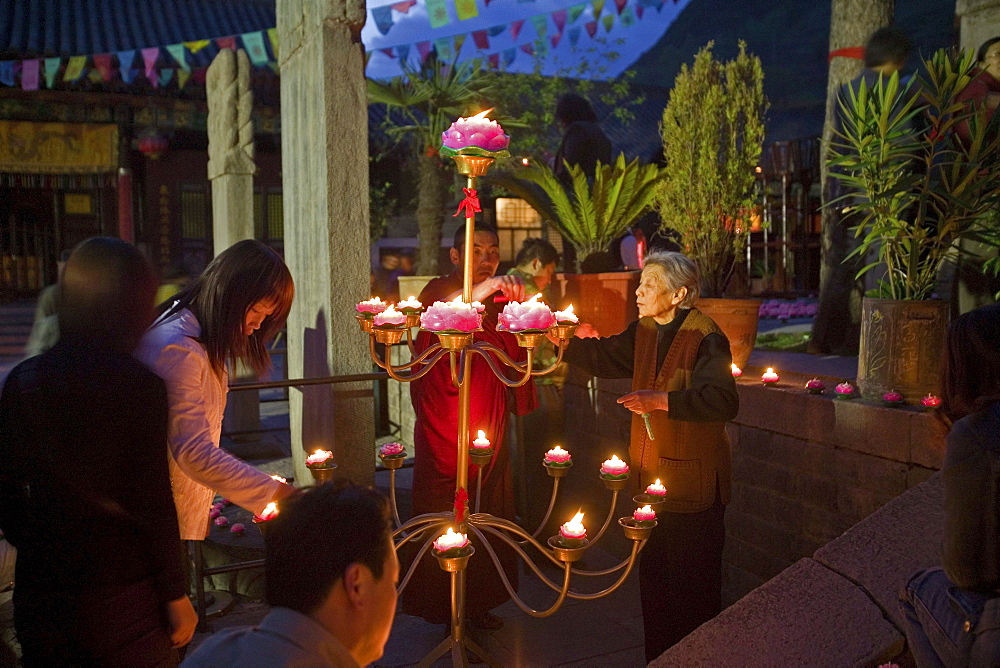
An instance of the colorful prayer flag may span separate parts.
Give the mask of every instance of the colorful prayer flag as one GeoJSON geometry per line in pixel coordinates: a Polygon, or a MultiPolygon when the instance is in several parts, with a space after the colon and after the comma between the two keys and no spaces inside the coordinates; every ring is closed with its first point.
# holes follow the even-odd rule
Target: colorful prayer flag
{"type": "Polygon", "coordinates": [[[529,55],[534,55],[534,46],[530,43],[522,43],[519,47],[523,52],[529,55]]]}
{"type": "Polygon", "coordinates": [[[516,57],[516,47],[511,47],[504,50],[502,54],[504,61],[504,66],[507,67],[511,65],[515,61],[516,57]]]}
{"type": "Polygon", "coordinates": [[[440,61],[449,62],[454,58],[454,52],[451,38],[447,37],[444,37],[433,40],[435,50],[440,61]]]}
{"type": "Polygon", "coordinates": [[[530,17],[530,18],[533,25],[539,38],[545,38],[547,31],[547,14],[540,14],[530,17]]]}
{"type": "Polygon", "coordinates": [[[636,23],[636,19],[633,13],[632,7],[626,7],[624,11],[621,13],[620,20],[621,25],[626,28],[632,27],[636,23]]]}
{"type": "Polygon", "coordinates": [[[195,54],[202,49],[209,45],[211,42],[211,40],[199,40],[193,41],[183,42],[184,46],[193,54],[195,54]]]}
{"type": "Polygon", "coordinates": [[[153,47],[149,48],[141,49],[142,56],[144,63],[146,76],[150,77],[154,72],[155,65],[159,55],[159,47],[153,47]]]}
{"type": "Polygon", "coordinates": [[[595,20],[599,18],[602,12],[605,0],[592,0],[591,4],[593,11],[593,16],[595,20]]]}
{"type": "Polygon", "coordinates": [[[459,20],[466,20],[478,16],[478,9],[476,5],[476,0],[454,0],[456,13],[459,20]]]}
{"type": "Polygon", "coordinates": [[[486,29],[486,31],[490,37],[494,37],[499,35],[503,33],[507,29],[507,25],[503,24],[500,25],[492,26],[486,29]]]}
{"type": "Polygon", "coordinates": [[[186,49],[183,43],[179,43],[177,44],[172,44],[165,47],[170,55],[173,57],[182,70],[189,70],[190,68],[186,60],[186,49]]]}
{"type": "Polygon", "coordinates": [[[641,5],[636,5],[635,10],[636,17],[641,20],[643,16],[644,11],[644,7],[641,5]]]}
{"type": "Polygon", "coordinates": [[[272,53],[277,61],[279,57],[279,40],[277,30],[276,28],[268,28],[267,31],[269,41],[271,45],[272,53]]]}
{"type": "Polygon", "coordinates": [[[182,69],[178,71],[178,88],[182,90],[191,74],[190,70],[182,69]]]}
{"type": "Polygon", "coordinates": [[[241,37],[244,47],[252,64],[256,66],[265,66],[269,59],[264,43],[263,33],[259,31],[241,34],[241,37]]]}
{"type": "Polygon", "coordinates": [[[417,0],[406,0],[392,4],[391,8],[396,11],[404,14],[408,14],[409,9],[413,7],[417,2],[417,0]]]}
{"type": "Polygon", "coordinates": [[[7,86],[14,86],[16,82],[15,75],[15,61],[0,61],[0,83],[1,83],[7,86]]]}
{"type": "Polygon", "coordinates": [[[594,38],[598,28],[598,24],[597,21],[586,22],[585,27],[590,37],[594,38]]]}
{"type": "Polygon", "coordinates": [[[567,10],[563,9],[562,10],[558,10],[552,13],[552,17],[553,21],[556,26],[559,33],[562,33],[566,23],[567,17],[567,10]]]}
{"type": "Polygon", "coordinates": [[[522,28],[524,23],[524,19],[520,19],[511,23],[510,25],[511,39],[516,40],[522,28]]]}
{"type": "Polygon", "coordinates": [[[47,88],[53,88],[55,77],[61,65],[61,58],[56,57],[54,58],[48,58],[44,60],[44,74],[47,88]]]}
{"type": "Polygon", "coordinates": [[[620,15],[627,4],[629,0],[614,0],[617,9],[617,13],[620,15]]]}
{"type": "Polygon", "coordinates": [[[403,44],[396,47],[396,53],[401,63],[405,63],[408,57],[410,50],[410,44],[403,44]]]}
{"type": "Polygon", "coordinates": [[[40,60],[36,59],[24,60],[22,66],[21,85],[23,90],[38,90],[39,86],[39,76],[40,60]]]}
{"type": "Polygon", "coordinates": [[[395,59],[396,57],[392,47],[388,47],[386,48],[378,49],[383,53],[387,56],[387,57],[395,59]]]}
{"type": "Polygon", "coordinates": [[[382,35],[386,35],[394,24],[391,6],[383,6],[371,9],[372,15],[377,28],[382,35]]]}
{"type": "Polygon", "coordinates": [[[454,48],[456,54],[460,53],[466,39],[467,35],[463,33],[454,36],[454,48]]]}
{"type": "Polygon", "coordinates": [[[429,54],[430,50],[430,44],[427,40],[423,42],[418,42],[416,45],[422,63],[426,60],[429,54]]]}
{"type": "Polygon", "coordinates": [[[63,78],[64,81],[77,81],[83,74],[84,67],[86,62],[87,56],[74,56],[69,59],[63,78]]]}
{"type": "Polygon", "coordinates": [[[173,77],[176,69],[170,68],[165,68],[160,70],[159,81],[159,86],[167,86],[173,77]]]}
{"type": "Polygon", "coordinates": [[[614,24],[614,15],[609,13],[608,15],[603,16],[601,20],[605,28],[606,32],[610,32],[614,24]]]}
{"type": "Polygon", "coordinates": [[[438,28],[448,24],[450,20],[445,0],[426,0],[426,8],[430,22],[431,28],[438,28]]]}
{"type": "Polygon", "coordinates": [[[552,48],[556,48],[558,45],[562,37],[562,33],[557,33],[550,38],[550,41],[552,48]]]}
{"type": "Polygon", "coordinates": [[[494,70],[499,68],[499,53],[492,53],[487,56],[487,59],[490,65],[494,70]]]}
{"type": "Polygon", "coordinates": [[[215,39],[217,45],[219,49],[229,49],[235,51],[236,49],[236,40],[235,36],[226,36],[222,37],[219,37],[215,39]]]}
{"type": "Polygon", "coordinates": [[[486,30],[480,30],[471,32],[477,49],[485,50],[489,48],[489,38],[486,30]]]}
{"type": "Polygon", "coordinates": [[[586,2],[582,2],[568,7],[568,19],[570,23],[575,22],[582,14],[586,8],[586,2]]]}
{"type": "Polygon", "coordinates": [[[571,27],[568,32],[570,42],[571,46],[575,46],[578,42],[581,34],[581,30],[578,26],[576,27],[571,27]]]}

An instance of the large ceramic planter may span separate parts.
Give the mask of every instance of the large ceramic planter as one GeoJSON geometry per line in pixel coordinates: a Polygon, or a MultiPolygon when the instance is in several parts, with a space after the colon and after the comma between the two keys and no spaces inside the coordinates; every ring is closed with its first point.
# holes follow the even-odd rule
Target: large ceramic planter
{"type": "Polygon", "coordinates": [[[716,323],[729,340],[734,364],[741,368],[745,367],[754,348],[756,340],[761,300],[753,299],[736,299],[700,298],[696,303],[696,307],[716,323]]]}
{"type": "Polygon", "coordinates": [[[556,304],[563,307],[571,303],[581,322],[590,323],[602,337],[617,334],[624,330],[628,324],[639,317],[635,299],[635,292],[638,287],[641,271],[627,271],[590,274],[556,274],[553,283],[553,290],[556,295],[556,304]]]}
{"type": "Polygon", "coordinates": [[[915,402],[929,393],[940,395],[941,365],[944,357],[946,332],[950,307],[947,302],[936,300],[905,301],[864,298],[862,305],[861,334],[857,382],[862,395],[871,398],[879,398],[883,393],[893,390],[902,394],[907,401],[915,402]]]}

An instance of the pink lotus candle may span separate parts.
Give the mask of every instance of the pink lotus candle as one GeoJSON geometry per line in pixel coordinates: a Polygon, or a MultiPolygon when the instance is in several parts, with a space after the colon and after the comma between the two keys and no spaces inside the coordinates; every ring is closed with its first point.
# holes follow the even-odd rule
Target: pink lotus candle
{"type": "Polygon", "coordinates": [[[368,300],[360,302],[356,305],[356,309],[359,314],[368,319],[372,319],[375,315],[384,311],[389,305],[376,296],[368,300]]]}
{"type": "Polygon", "coordinates": [[[582,522],[585,513],[578,512],[571,520],[563,524],[559,529],[560,541],[564,547],[581,547],[587,537],[586,530],[582,522]]]}
{"type": "Polygon", "coordinates": [[[254,521],[269,521],[275,518],[279,513],[276,502],[270,502],[260,514],[254,516],[254,521]]]}
{"type": "Polygon", "coordinates": [[[629,468],[626,463],[618,458],[617,455],[612,455],[611,459],[605,460],[600,470],[601,475],[604,477],[619,479],[626,477],[629,473],[629,468]]]}
{"type": "Polygon", "coordinates": [[[440,556],[445,556],[449,557],[460,556],[459,553],[469,546],[469,542],[466,534],[457,533],[450,526],[444,535],[443,534],[433,542],[433,547],[440,556]]]}
{"type": "Polygon", "coordinates": [[[209,511],[209,515],[210,519],[214,519],[218,518],[221,514],[221,510],[220,509],[216,507],[212,507],[209,511]]]}
{"type": "Polygon", "coordinates": [[[405,314],[396,310],[391,304],[382,312],[374,315],[373,320],[373,325],[381,327],[401,327],[405,324],[406,318],[405,314]]]}
{"type": "Polygon", "coordinates": [[[461,296],[450,302],[437,301],[423,312],[420,317],[421,326],[427,330],[435,332],[471,332],[481,328],[481,316],[474,306],[461,301],[461,296]]]}
{"type": "Polygon", "coordinates": [[[388,459],[405,458],[406,454],[404,446],[399,443],[393,442],[384,444],[379,449],[379,456],[384,459],[388,459]]]}
{"type": "Polygon", "coordinates": [[[333,464],[333,456],[332,451],[326,451],[321,449],[317,449],[314,454],[307,456],[306,463],[308,468],[317,468],[321,469],[326,468],[332,468],[333,464]]]}
{"type": "Polygon", "coordinates": [[[743,373],[741,369],[735,363],[731,363],[731,373],[734,378],[740,377],[743,373]]]}
{"type": "Polygon", "coordinates": [[[219,516],[214,519],[214,525],[221,527],[229,525],[229,520],[223,516],[219,516]]]}
{"type": "Polygon", "coordinates": [[[882,396],[882,400],[885,405],[891,407],[904,405],[904,397],[899,393],[893,390],[885,393],[882,396]]]}
{"type": "Polygon", "coordinates": [[[648,521],[656,519],[656,513],[652,510],[651,506],[647,504],[635,510],[633,514],[633,519],[640,521],[648,521]]]}
{"type": "Polygon", "coordinates": [[[478,436],[472,443],[472,448],[479,450],[488,450],[492,448],[491,442],[487,439],[483,430],[478,430],[478,436]]]}
{"type": "Polygon", "coordinates": [[[525,302],[508,302],[499,316],[498,322],[501,327],[512,332],[517,332],[539,330],[546,330],[556,324],[556,319],[549,307],[539,299],[537,294],[525,302]]]}
{"type": "Polygon", "coordinates": [[[846,381],[835,386],[835,397],[839,399],[852,399],[855,394],[855,387],[850,383],[846,381]]]}
{"type": "Polygon", "coordinates": [[[506,149],[509,145],[509,137],[503,132],[503,128],[495,121],[485,118],[491,108],[473,116],[460,118],[454,122],[448,130],[442,133],[442,142],[445,147],[456,150],[473,146],[492,151],[498,151],[506,149]]]}
{"type": "Polygon", "coordinates": [[[921,399],[921,405],[928,409],[934,409],[938,408],[942,404],[941,399],[934,395],[930,393],[921,399]]]}
{"type": "Polygon", "coordinates": [[[479,313],[483,313],[485,310],[485,305],[478,301],[472,301],[471,306],[479,313]]]}
{"type": "Polygon", "coordinates": [[[572,304],[570,304],[564,311],[557,311],[553,314],[558,324],[562,325],[569,324],[579,324],[579,318],[574,312],[572,304]]]}
{"type": "Polygon", "coordinates": [[[401,301],[396,304],[396,309],[405,314],[414,314],[420,312],[423,307],[422,303],[413,296],[410,296],[406,299],[401,301]]]}
{"type": "Polygon", "coordinates": [[[655,482],[647,486],[646,490],[645,490],[647,494],[658,496],[666,496],[666,489],[664,485],[662,485],[660,479],[656,479],[655,482]]]}
{"type": "Polygon", "coordinates": [[[231,526],[230,530],[232,533],[242,535],[245,530],[245,525],[242,523],[235,523],[231,526]]]}
{"type": "Polygon", "coordinates": [[[558,445],[546,452],[543,461],[546,466],[563,467],[570,466],[572,463],[571,454],[567,451],[558,445]]]}
{"type": "Polygon", "coordinates": [[[765,385],[777,383],[780,379],[779,375],[771,368],[767,368],[765,372],[761,377],[761,380],[765,385]]]}
{"type": "Polygon", "coordinates": [[[824,381],[814,378],[805,383],[805,387],[809,393],[814,394],[822,394],[826,387],[824,381]]]}
{"type": "Polygon", "coordinates": [[[278,482],[283,484],[287,484],[287,480],[283,477],[279,475],[273,473],[270,477],[278,482]]]}

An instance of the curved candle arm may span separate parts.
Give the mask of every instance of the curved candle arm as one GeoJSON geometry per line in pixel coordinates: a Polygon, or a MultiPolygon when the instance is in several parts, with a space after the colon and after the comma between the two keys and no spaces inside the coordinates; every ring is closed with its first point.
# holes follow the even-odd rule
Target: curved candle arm
{"type": "Polygon", "coordinates": [[[514,388],[523,386],[532,378],[531,365],[533,361],[533,349],[528,347],[527,360],[524,367],[516,364],[499,348],[490,344],[478,343],[468,349],[472,352],[479,353],[485,360],[499,381],[508,387],[514,388]],[[502,369],[498,367],[492,355],[494,355],[509,366],[519,371],[523,376],[517,380],[511,380],[507,378],[502,369]]]}
{"type": "Polygon", "coordinates": [[[389,488],[390,496],[390,502],[394,524],[394,528],[399,529],[402,524],[398,511],[396,496],[395,486],[396,470],[391,468],[390,473],[390,484],[389,488]]]}
{"type": "Polygon", "coordinates": [[[486,514],[481,515],[473,515],[468,518],[468,523],[473,526],[493,529],[492,533],[500,536],[513,547],[530,568],[540,576],[543,576],[534,563],[520,546],[522,544],[529,544],[536,548],[542,555],[546,557],[556,566],[561,566],[563,562],[556,558],[551,549],[534,539],[515,523],[509,520],[486,514]],[[498,533],[499,528],[526,539],[520,544],[512,538],[498,533]]]}
{"type": "MultiPolygon", "coordinates": [[[[432,534],[423,544],[409,568],[405,576],[400,582],[396,591],[398,597],[403,592],[421,560],[432,546],[435,536],[432,534]]],[[[417,535],[415,532],[409,536],[417,535]]]]}
{"type": "Polygon", "coordinates": [[[415,358],[419,356],[415,346],[415,339],[412,335],[412,328],[406,327],[406,340],[407,346],[411,354],[411,356],[415,358]]]}
{"type": "MultiPolygon", "coordinates": [[[[375,346],[375,338],[374,334],[369,334],[369,349],[372,360],[381,368],[388,371],[390,368],[396,372],[408,370],[418,365],[425,364],[433,364],[433,361],[427,362],[428,359],[442,348],[439,343],[434,343],[417,356],[410,362],[396,366],[393,366],[388,360],[384,361],[378,356],[375,346]]],[[[411,349],[411,353],[416,355],[416,351],[411,349]]]]}
{"type": "Polygon", "coordinates": [[[425,525],[433,524],[440,521],[444,527],[450,524],[453,517],[450,512],[439,512],[423,514],[412,518],[394,531],[391,536],[394,542],[400,536],[405,536],[404,540],[395,545],[396,549],[405,544],[414,533],[407,534],[406,532],[415,532],[416,529],[425,525]]]}
{"type": "MultiPolygon", "coordinates": [[[[550,500],[545,514],[535,530],[531,535],[532,538],[537,538],[539,534],[548,522],[551,516],[555,503],[561,478],[555,477],[554,476],[552,492],[550,496],[550,500]]],[[[527,543],[527,541],[517,541],[522,545],[527,543]]]]}
{"type": "MultiPolygon", "coordinates": [[[[419,379],[428,374],[440,358],[449,352],[448,349],[438,348],[429,359],[423,362],[425,366],[418,371],[412,372],[407,375],[401,375],[396,372],[403,367],[393,367],[390,363],[383,367],[390,377],[401,382],[411,382],[419,379]]],[[[412,367],[414,363],[410,362],[406,367],[412,367]]]]}
{"type": "Polygon", "coordinates": [[[567,346],[564,344],[568,343],[568,339],[566,340],[560,340],[560,345],[557,346],[557,358],[551,365],[543,369],[532,370],[532,376],[541,376],[551,374],[562,362],[564,353],[567,346]]]}
{"type": "Polygon", "coordinates": [[[465,350],[460,351],[450,350],[449,363],[452,381],[454,386],[458,388],[464,380],[464,368],[465,350]]]}
{"type": "Polygon", "coordinates": [[[607,517],[602,527],[598,533],[590,542],[591,545],[596,544],[604,534],[609,526],[615,513],[617,498],[619,493],[616,489],[613,494],[607,517]]]}

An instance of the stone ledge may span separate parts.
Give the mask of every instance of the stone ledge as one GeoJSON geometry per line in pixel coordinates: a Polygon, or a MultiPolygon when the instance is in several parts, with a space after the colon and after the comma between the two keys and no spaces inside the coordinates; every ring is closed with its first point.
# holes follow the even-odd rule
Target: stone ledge
{"type": "Polygon", "coordinates": [[[653,667],[682,666],[821,665],[866,665],[890,655],[893,648],[901,648],[902,636],[883,616],[881,610],[853,584],[812,559],[805,558],[799,561],[725,610],[714,619],[698,628],[679,643],[649,664],[653,667]]]}

